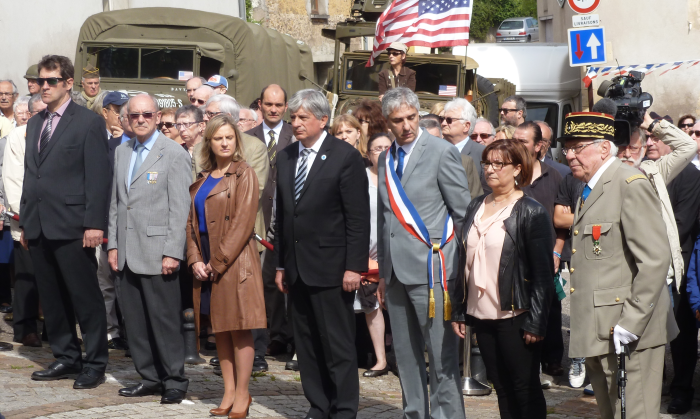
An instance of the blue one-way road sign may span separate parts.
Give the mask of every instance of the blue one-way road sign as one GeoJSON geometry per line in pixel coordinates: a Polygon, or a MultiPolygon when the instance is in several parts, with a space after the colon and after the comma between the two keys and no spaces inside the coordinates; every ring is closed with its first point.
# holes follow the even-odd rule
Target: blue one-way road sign
{"type": "Polygon", "coordinates": [[[604,27],[594,27],[592,28],[577,28],[568,30],[570,66],[582,66],[603,63],[607,61],[605,44],[604,27]]]}

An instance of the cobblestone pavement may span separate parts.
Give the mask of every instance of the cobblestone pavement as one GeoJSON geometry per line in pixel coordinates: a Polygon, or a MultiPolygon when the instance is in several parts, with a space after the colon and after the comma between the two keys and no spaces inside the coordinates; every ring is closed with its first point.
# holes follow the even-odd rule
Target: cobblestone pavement
{"type": "MultiPolygon", "coordinates": [[[[43,348],[28,348],[16,343],[12,351],[0,353],[0,412],[8,419],[42,418],[124,418],[133,419],[171,417],[188,418],[209,418],[209,409],[217,407],[223,392],[223,380],[214,374],[208,365],[187,366],[186,371],[190,384],[186,401],[179,405],[160,405],[159,397],[125,398],[117,395],[118,389],[138,382],[139,378],[130,359],[125,357],[123,351],[111,350],[107,382],[96,389],[88,390],[73,390],[73,380],[42,382],[30,380],[31,373],[48,365],[54,360],[46,342],[43,348]]],[[[302,392],[299,374],[284,370],[284,358],[277,359],[269,358],[270,372],[252,379],[250,389],[253,400],[249,417],[260,418],[304,418],[309,406],[302,392]]],[[[402,395],[399,380],[393,374],[374,379],[363,378],[360,370],[361,392],[359,418],[401,418],[402,395]]],[[[568,387],[568,380],[565,376],[554,378],[552,388],[545,391],[549,418],[599,418],[594,397],[583,396],[581,390],[568,387]]],[[[466,418],[499,418],[495,394],[483,397],[464,397],[466,418]]],[[[0,319],[0,341],[10,342],[12,337],[10,325],[0,319]]],[[[696,400],[695,409],[685,416],[661,414],[661,418],[700,418],[700,403],[696,400]]],[[[568,329],[568,298],[564,305],[564,330],[568,329]]],[[[669,398],[665,395],[661,411],[665,412],[669,398]]],[[[215,353],[203,352],[207,360],[215,353]]],[[[667,356],[667,374],[671,364],[667,356]]],[[[568,337],[565,330],[565,343],[568,347],[568,337]]]]}

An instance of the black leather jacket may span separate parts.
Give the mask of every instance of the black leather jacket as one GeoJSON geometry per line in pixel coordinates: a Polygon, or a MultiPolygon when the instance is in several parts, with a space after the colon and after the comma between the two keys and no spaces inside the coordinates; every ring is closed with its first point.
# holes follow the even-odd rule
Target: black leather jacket
{"type": "MultiPolygon", "coordinates": [[[[541,336],[545,336],[549,309],[554,295],[553,232],[553,223],[545,208],[533,198],[524,195],[514,206],[511,215],[503,222],[507,232],[505,237],[500,262],[498,279],[499,295],[501,310],[506,311],[521,309],[527,310],[528,320],[524,323],[523,330],[541,336]]],[[[473,324],[474,318],[466,314],[467,293],[468,289],[465,269],[467,257],[466,248],[467,237],[475,216],[486,195],[482,196],[471,201],[468,208],[463,226],[457,233],[459,257],[458,276],[451,299],[453,309],[452,320],[466,320],[467,324],[473,324]]]]}

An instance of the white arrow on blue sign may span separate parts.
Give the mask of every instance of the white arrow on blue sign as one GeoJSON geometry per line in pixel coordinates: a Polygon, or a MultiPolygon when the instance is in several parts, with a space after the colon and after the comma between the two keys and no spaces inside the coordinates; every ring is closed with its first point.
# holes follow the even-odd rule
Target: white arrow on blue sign
{"type": "Polygon", "coordinates": [[[607,60],[605,44],[604,27],[595,27],[593,28],[577,28],[568,30],[569,52],[570,66],[582,66],[605,63],[607,60]]]}

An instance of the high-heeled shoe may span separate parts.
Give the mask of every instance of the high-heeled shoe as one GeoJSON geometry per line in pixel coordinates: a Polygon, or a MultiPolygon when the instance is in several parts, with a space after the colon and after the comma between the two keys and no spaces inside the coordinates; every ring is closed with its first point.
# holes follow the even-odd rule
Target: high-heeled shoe
{"type": "Polygon", "coordinates": [[[218,408],[212,409],[208,412],[213,416],[227,417],[233,406],[233,404],[227,408],[218,408]]]}
{"type": "Polygon", "coordinates": [[[246,418],[249,414],[249,410],[250,406],[252,403],[252,396],[249,396],[249,402],[244,412],[239,412],[241,413],[231,411],[228,416],[229,419],[242,419],[246,418]]]}

